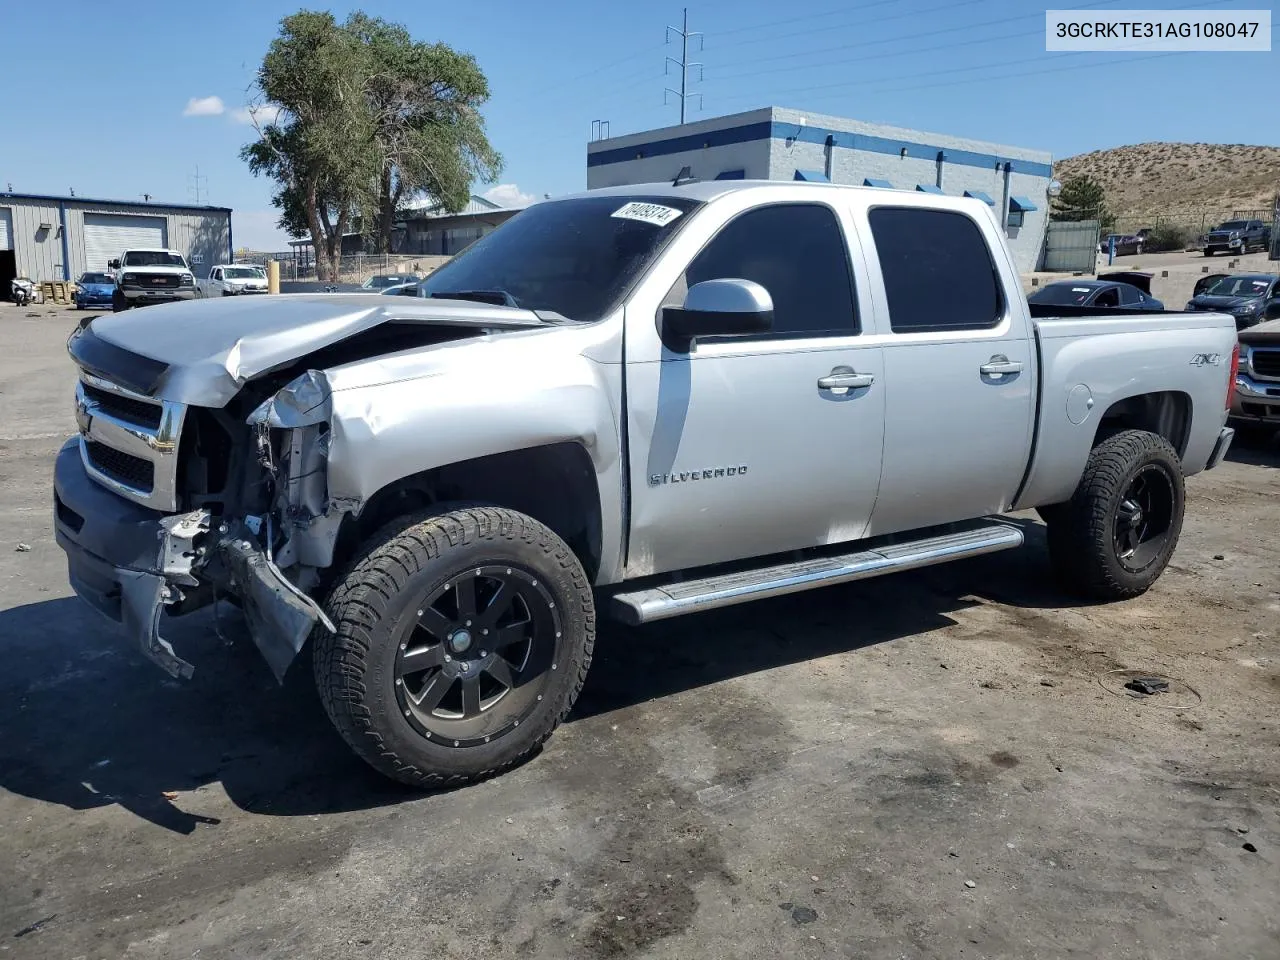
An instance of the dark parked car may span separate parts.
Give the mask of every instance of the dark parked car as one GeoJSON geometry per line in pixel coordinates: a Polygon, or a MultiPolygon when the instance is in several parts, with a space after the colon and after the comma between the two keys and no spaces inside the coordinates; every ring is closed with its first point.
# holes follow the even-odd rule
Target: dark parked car
{"type": "Polygon", "coordinates": [[[115,283],[111,274],[96,272],[86,272],[81,275],[76,284],[75,301],[77,309],[87,309],[96,308],[111,309],[115,283]]]}
{"type": "Polygon", "coordinates": [[[1110,234],[1103,237],[1101,241],[1101,251],[1104,253],[1108,252],[1110,242],[1113,237],[1115,239],[1115,255],[1130,254],[1138,255],[1142,253],[1147,236],[1150,232],[1150,228],[1143,228],[1132,234],[1110,234]]]}
{"type": "Polygon", "coordinates": [[[389,287],[415,282],[421,279],[417,274],[398,274],[396,275],[374,275],[362,284],[362,289],[369,291],[380,291],[389,287]]]}
{"type": "Polygon", "coordinates": [[[1164,311],[1164,304],[1149,294],[1149,274],[1126,274],[1127,278],[1136,282],[1121,281],[1104,274],[1097,279],[1077,279],[1052,282],[1037,290],[1028,297],[1029,303],[1034,304],[1071,307],[1113,307],[1123,311],[1164,311]],[[1147,289],[1142,289],[1138,284],[1144,284],[1147,289]]]}
{"type": "Polygon", "coordinates": [[[1270,242],[1270,228],[1260,220],[1231,220],[1223,223],[1208,233],[1204,239],[1202,249],[1205,256],[1211,256],[1220,250],[1240,254],[1247,254],[1251,248],[1267,249],[1270,242]]]}
{"type": "Polygon", "coordinates": [[[1232,314],[1235,318],[1237,329],[1242,330],[1260,323],[1264,319],[1280,318],[1280,276],[1269,274],[1241,274],[1237,275],[1212,275],[1202,278],[1196,285],[1193,296],[1184,309],[1188,311],[1209,311],[1232,314]]]}

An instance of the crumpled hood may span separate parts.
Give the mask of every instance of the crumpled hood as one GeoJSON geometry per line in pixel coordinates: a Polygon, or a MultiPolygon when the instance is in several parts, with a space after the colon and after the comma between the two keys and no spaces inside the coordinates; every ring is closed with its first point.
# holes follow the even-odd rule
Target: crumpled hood
{"type": "Polygon", "coordinates": [[[364,331],[388,322],[471,327],[487,332],[545,326],[535,313],[526,310],[462,301],[337,294],[293,294],[247,298],[215,298],[151,306],[99,318],[69,344],[74,359],[106,376],[160,398],[218,408],[231,399],[245,382],[364,331]],[[124,367],[147,371],[130,378],[124,367]]]}

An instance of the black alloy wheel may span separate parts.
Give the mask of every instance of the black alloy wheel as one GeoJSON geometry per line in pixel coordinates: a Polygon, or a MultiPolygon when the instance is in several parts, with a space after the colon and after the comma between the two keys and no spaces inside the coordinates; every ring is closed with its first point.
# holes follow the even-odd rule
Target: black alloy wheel
{"type": "Polygon", "coordinates": [[[559,611],[546,584],[524,568],[502,564],[486,566],[462,573],[448,583],[431,591],[422,601],[414,617],[406,617],[399,640],[394,670],[395,696],[411,726],[424,737],[447,746],[470,747],[504,735],[520,725],[542,699],[555,665],[556,640],[563,634],[559,611]]]}
{"type": "Polygon", "coordinates": [[[1113,542],[1117,559],[1122,567],[1131,573],[1140,574],[1163,555],[1171,530],[1176,500],[1172,478],[1160,463],[1147,463],[1132,477],[1117,506],[1113,527],[1113,542]]]}

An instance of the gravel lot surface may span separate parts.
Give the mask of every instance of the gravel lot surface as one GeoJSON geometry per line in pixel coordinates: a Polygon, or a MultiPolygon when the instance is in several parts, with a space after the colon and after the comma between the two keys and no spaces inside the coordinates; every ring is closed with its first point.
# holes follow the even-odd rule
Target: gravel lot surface
{"type": "Polygon", "coordinates": [[[76,316],[63,308],[0,309],[0,750],[0,956],[43,958],[502,958],[989,957],[1278,958],[1280,950],[1280,445],[1234,450],[1221,468],[1189,481],[1188,518],[1172,567],[1147,596],[1118,605],[1079,606],[1050,583],[1041,527],[1028,515],[1026,549],[636,629],[606,625],[580,706],[538,757],[500,780],[424,797],[382,782],[346,752],[309,691],[307,670],[278,689],[232,611],[224,613],[221,640],[209,615],[176,621],[171,635],[198,670],[190,683],[174,683],[128,648],[116,628],[71,596],[49,518],[52,454],[74,428],[65,341],[76,316]],[[1171,692],[1138,701],[1120,689],[1127,669],[1173,677],[1171,692]]]}

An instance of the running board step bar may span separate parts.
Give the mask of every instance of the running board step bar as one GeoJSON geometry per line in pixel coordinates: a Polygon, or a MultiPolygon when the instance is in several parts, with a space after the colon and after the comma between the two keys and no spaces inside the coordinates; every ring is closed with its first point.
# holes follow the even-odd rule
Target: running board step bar
{"type": "Polygon", "coordinates": [[[1014,525],[995,523],[973,529],[841,555],[779,564],[774,566],[712,576],[615,594],[611,599],[610,612],[614,618],[628,624],[636,625],[759,599],[780,596],[809,589],[854,581],[1018,547],[1024,542],[1022,530],[1014,525]]]}

